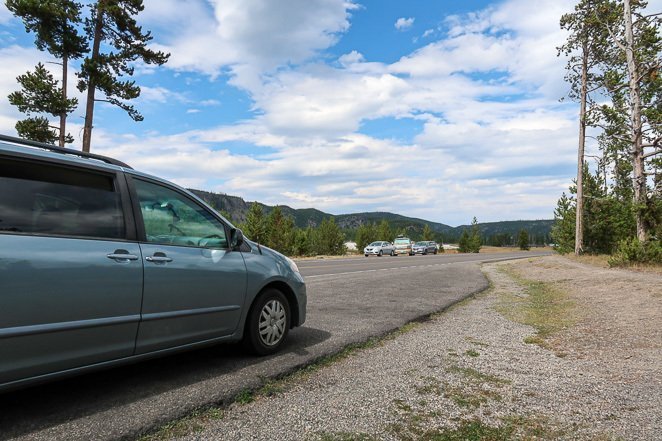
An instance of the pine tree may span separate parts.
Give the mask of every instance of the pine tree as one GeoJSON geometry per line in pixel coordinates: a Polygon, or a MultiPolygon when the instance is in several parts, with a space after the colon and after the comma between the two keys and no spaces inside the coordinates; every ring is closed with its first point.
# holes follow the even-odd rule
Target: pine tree
{"type": "Polygon", "coordinates": [[[292,254],[298,256],[308,256],[312,254],[312,240],[313,232],[312,227],[309,227],[305,229],[295,229],[293,248],[292,254]]]}
{"type": "Polygon", "coordinates": [[[84,60],[79,74],[78,90],[87,92],[82,150],[89,153],[93,126],[95,95],[97,89],[105,95],[104,100],[123,109],[135,121],[142,121],[143,117],[128,101],[139,97],[141,90],[135,81],[125,80],[123,76],[132,76],[134,72],[133,63],[138,60],[147,64],[161,65],[168,61],[169,54],[149,49],[147,45],[153,38],[150,32],[144,32],[136,21],[136,15],[144,9],[143,0],[97,0],[91,7],[91,16],[85,20],[85,27],[88,37],[92,43],[92,51],[84,60]],[[102,52],[102,47],[110,49],[106,52],[102,52]]]}
{"type": "Polygon", "coordinates": [[[468,231],[464,228],[461,236],[459,240],[459,246],[458,251],[461,253],[465,253],[470,252],[470,239],[468,231]]]}
{"type": "Polygon", "coordinates": [[[530,249],[529,242],[529,235],[527,230],[525,229],[521,229],[518,235],[518,245],[521,251],[522,250],[528,250],[530,249]]]}
{"type": "Polygon", "coordinates": [[[355,241],[357,245],[357,248],[361,253],[365,247],[370,243],[376,240],[378,235],[375,225],[371,223],[367,223],[359,226],[356,233],[355,237],[355,241]]]}
{"type": "Polygon", "coordinates": [[[478,224],[477,218],[475,216],[472,221],[471,233],[468,244],[469,252],[475,253],[479,253],[482,244],[482,240],[480,234],[480,230],[478,224]]]}
{"type": "MultiPolygon", "coordinates": [[[[18,83],[22,86],[22,90],[11,93],[8,97],[10,104],[17,106],[19,111],[26,114],[29,118],[16,122],[16,129],[19,136],[31,140],[49,143],[54,143],[59,137],[58,133],[52,129],[47,118],[40,116],[31,116],[35,114],[41,114],[45,113],[54,116],[71,113],[77,105],[77,99],[64,99],[57,82],[43,64],[38,63],[34,72],[28,72],[17,77],[18,83]]],[[[65,139],[66,142],[73,142],[72,138],[68,135],[65,139]]]]}
{"type": "Polygon", "coordinates": [[[658,14],[643,14],[648,2],[625,0],[621,2],[609,2],[610,7],[598,11],[601,23],[609,33],[611,48],[607,55],[603,74],[605,91],[610,101],[600,107],[600,126],[604,131],[599,140],[606,157],[613,163],[615,179],[626,178],[631,188],[632,206],[634,210],[636,225],[636,236],[642,242],[646,241],[655,227],[649,220],[655,218],[655,207],[658,203],[661,195],[648,185],[648,176],[654,176],[657,160],[662,153],[662,78],[659,74],[661,66],[659,55],[662,51],[662,17],[658,14]],[[624,167],[626,160],[630,165],[624,167]]]}
{"type": "MultiPolygon", "coordinates": [[[[66,133],[66,118],[76,106],[78,101],[74,98],[69,99],[67,93],[68,64],[70,60],[81,58],[88,48],[84,37],[78,34],[77,26],[81,23],[81,4],[70,0],[8,0],[4,3],[12,13],[23,20],[26,31],[35,33],[35,43],[38,49],[47,51],[56,58],[61,60],[62,70],[61,87],[47,92],[48,98],[42,98],[51,103],[55,102],[52,96],[55,90],[61,95],[57,103],[42,111],[59,117],[60,121],[57,137],[60,146],[73,142],[73,138],[66,133]]],[[[45,142],[53,142],[53,131],[44,124],[45,118],[39,117],[26,120],[17,124],[17,130],[21,136],[32,134],[38,138],[29,137],[27,138],[45,142]]]]}
{"type": "Polygon", "coordinates": [[[294,223],[291,217],[283,215],[281,208],[277,206],[271,211],[267,219],[267,238],[266,245],[284,254],[291,254],[294,240],[294,223]]]}
{"type": "Polygon", "coordinates": [[[425,241],[430,241],[434,239],[434,234],[428,224],[425,224],[423,230],[422,235],[422,239],[425,241]]]}
{"type": "Polygon", "coordinates": [[[243,232],[249,239],[259,243],[263,243],[268,240],[268,226],[261,206],[257,202],[253,202],[250,207],[246,217],[246,221],[242,227],[243,232]]]}
{"type": "Polygon", "coordinates": [[[332,217],[323,220],[317,229],[314,230],[313,239],[313,248],[315,253],[319,255],[341,255],[345,254],[346,250],[344,243],[344,235],[332,217]]]}
{"type": "Polygon", "coordinates": [[[575,219],[576,207],[570,197],[564,192],[558,201],[557,206],[554,212],[554,222],[551,234],[557,251],[562,254],[566,254],[574,250],[575,238],[575,219]]]}
{"type": "Polygon", "coordinates": [[[583,186],[584,154],[586,138],[586,129],[589,124],[590,110],[586,106],[592,104],[589,92],[599,89],[602,83],[599,75],[593,72],[604,60],[604,55],[609,45],[607,29],[602,25],[597,17],[596,8],[600,7],[604,8],[605,0],[582,0],[575,6],[575,12],[563,15],[560,22],[562,28],[570,31],[567,42],[557,50],[570,58],[565,68],[567,72],[565,78],[571,87],[569,98],[579,101],[580,105],[579,118],[579,132],[577,174],[576,180],[578,184],[577,203],[575,254],[580,255],[583,251],[583,234],[584,224],[583,220],[584,204],[583,186]]]}
{"type": "Polygon", "coordinates": [[[376,233],[377,238],[374,240],[380,240],[392,242],[394,238],[392,230],[387,220],[383,218],[382,220],[377,228],[377,235],[376,233]]]}

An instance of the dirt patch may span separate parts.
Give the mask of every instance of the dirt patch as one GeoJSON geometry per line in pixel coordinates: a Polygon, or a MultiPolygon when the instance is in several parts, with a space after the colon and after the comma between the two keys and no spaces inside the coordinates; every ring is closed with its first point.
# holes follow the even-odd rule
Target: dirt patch
{"type": "Polygon", "coordinates": [[[653,273],[642,273],[625,270],[600,268],[558,256],[551,256],[544,259],[532,259],[517,262],[507,265],[523,278],[552,284],[568,294],[576,303],[580,317],[575,325],[552,336],[549,340],[552,346],[578,359],[597,358],[605,361],[605,370],[614,373],[610,376],[621,376],[616,372],[626,370],[628,375],[647,376],[650,372],[646,365],[662,364],[662,277],[653,273]]]}

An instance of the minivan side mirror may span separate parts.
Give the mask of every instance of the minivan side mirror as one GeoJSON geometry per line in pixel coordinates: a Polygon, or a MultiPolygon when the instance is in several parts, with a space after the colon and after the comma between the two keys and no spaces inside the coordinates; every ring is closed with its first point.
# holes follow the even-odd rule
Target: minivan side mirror
{"type": "Polygon", "coordinates": [[[240,229],[232,228],[230,234],[231,235],[230,240],[230,247],[233,251],[234,250],[238,249],[244,242],[244,237],[242,232],[240,229]]]}

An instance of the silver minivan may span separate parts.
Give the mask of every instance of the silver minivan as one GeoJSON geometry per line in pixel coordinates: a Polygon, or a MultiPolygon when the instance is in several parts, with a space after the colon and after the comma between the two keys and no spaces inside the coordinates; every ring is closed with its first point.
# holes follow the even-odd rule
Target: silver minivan
{"type": "Polygon", "coordinates": [[[220,342],[242,342],[247,349],[258,355],[272,354],[282,347],[290,329],[303,324],[306,317],[306,288],[296,264],[289,258],[245,239],[242,232],[190,192],[170,182],[139,172],[114,159],[0,135],[0,391],[61,377],[220,342]]]}

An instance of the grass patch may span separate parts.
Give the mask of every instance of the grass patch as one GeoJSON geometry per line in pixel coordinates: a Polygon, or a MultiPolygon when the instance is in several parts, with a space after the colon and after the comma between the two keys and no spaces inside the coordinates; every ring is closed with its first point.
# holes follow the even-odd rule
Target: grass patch
{"type": "Polygon", "coordinates": [[[254,401],[255,399],[255,395],[253,391],[246,389],[240,392],[235,398],[235,402],[239,404],[244,405],[248,404],[254,401]]]}
{"type": "Polygon", "coordinates": [[[425,441],[429,440],[440,441],[468,441],[489,440],[496,441],[512,439],[514,432],[514,428],[508,425],[500,426],[490,426],[483,423],[479,420],[464,421],[456,428],[447,428],[431,430],[424,432],[420,439],[425,441]]]}
{"type": "Polygon", "coordinates": [[[465,355],[472,357],[477,357],[481,354],[479,352],[473,349],[472,349],[465,351],[465,355]]]}
{"type": "MultiPolygon", "coordinates": [[[[405,441],[505,441],[526,440],[551,440],[562,439],[573,433],[576,427],[564,428],[557,427],[546,418],[526,417],[517,415],[501,419],[500,423],[493,425],[484,423],[479,418],[462,419],[453,426],[432,428],[426,427],[411,421],[390,425],[389,430],[397,439],[405,441]]],[[[598,436],[595,440],[609,439],[598,436]]]]}
{"type": "Polygon", "coordinates": [[[444,396],[454,402],[458,406],[464,408],[469,408],[474,409],[479,407],[490,400],[501,401],[502,398],[500,394],[496,392],[480,388],[452,387],[447,386],[444,390],[444,396]]]}
{"type": "Polygon", "coordinates": [[[563,256],[571,260],[581,263],[599,267],[602,268],[609,268],[609,262],[610,255],[603,254],[599,255],[584,254],[577,256],[572,253],[563,256]]]}
{"type": "Polygon", "coordinates": [[[442,395],[442,385],[440,381],[434,377],[423,377],[422,380],[423,384],[415,386],[416,392],[421,395],[425,394],[429,394],[442,395]]]}
{"type": "Polygon", "coordinates": [[[469,379],[474,380],[478,382],[483,382],[498,385],[510,384],[512,382],[510,380],[504,379],[494,375],[488,374],[483,373],[473,368],[456,366],[452,366],[448,368],[449,372],[453,373],[457,373],[462,375],[469,379]]]}
{"type": "Polygon", "coordinates": [[[313,439],[317,441],[376,441],[379,439],[369,434],[362,433],[340,432],[321,432],[316,434],[316,435],[313,439]]]}
{"type": "Polygon", "coordinates": [[[499,269],[504,272],[518,283],[524,287],[526,295],[508,294],[501,294],[496,310],[510,320],[534,327],[536,331],[535,335],[526,338],[525,342],[548,348],[547,339],[556,333],[571,326],[575,323],[575,303],[569,299],[568,294],[548,283],[524,279],[506,267],[499,269]]]}
{"type": "Polygon", "coordinates": [[[161,441],[175,438],[202,431],[209,422],[215,420],[222,419],[224,415],[222,410],[217,408],[209,408],[209,409],[198,411],[184,418],[167,424],[163,426],[157,431],[140,437],[137,441],[161,441]]]}
{"type": "Polygon", "coordinates": [[[467,342],[468,342],[471,344],[481,347],[489,347],[489,344],[475,339],[476,338],[470,337],[466,337],[467,342]]]}

